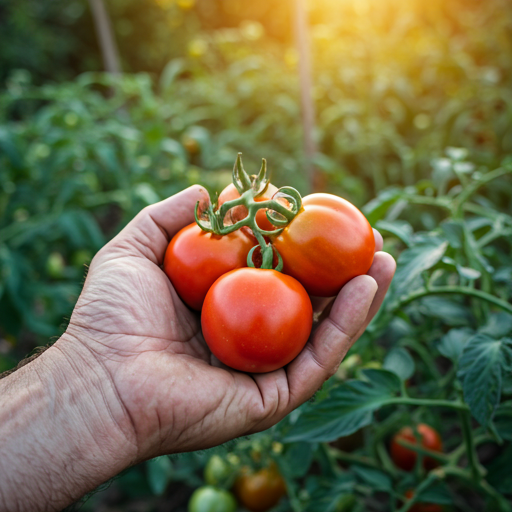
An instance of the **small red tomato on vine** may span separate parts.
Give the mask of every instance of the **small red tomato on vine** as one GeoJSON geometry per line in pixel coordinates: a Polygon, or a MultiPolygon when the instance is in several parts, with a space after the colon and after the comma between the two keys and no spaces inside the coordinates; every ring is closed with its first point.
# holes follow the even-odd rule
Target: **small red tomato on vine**
{"type": "Polygon", "coordinates": [[[254,239],[245,234],[240,230],[221,236],[205,232],[196,224],[191,224],[180,231],[173,237],[166,251],[164,262],[164,270],[182,300],[193,309],[200,310],[207,292],[215,281],[224,274],[234,269],[247,266],[247,256],[250,250],[255,244],[254,239]]]}
{"type": "Polygon", "coordinates": [[[267,468],[264,468],[256,472],[252,472],[249,467],[243,468],[241,474],[235,482],[233,490],[241,504],[251,512],[264,512],[275,506],[286,493],[286,486],[282,477],[274,464],[267,468]]]}
{"type": "MultiPolygon", "coordinates": [[[[443,508],[438,504],[417,502],[410,509],[409,507],[409,512],[442,512],[443,508]]],[[[414,492],[411,488],[405,492],[405,497],[410,500],[414,496],[414,492]]]]}
{"type": "Polygon", "coordinates": [[[307,341],[312,327],[312,306],[308,295],[300,283],[293,278],[271,269],[242,268],[225,274],[216,281],[207,293],[202,310],[201,321],[204,338],[213,354],[223,363],[237,370],[254,373],[270,372],[286,365],[300,353],[307,341]]]}
{"type": "Polygon", "coordinates": [[[313,194],[303,198],[302,208],[294,218],[272,242],[281,255],[284,263],[283,272],[296,278],[305,288],[311,296],[335,296],[350,279],[368,272],[373,261],[375,249],[375,241],[373,231],[365,216],[353,205],[340,197],[328,194],[313,194]]]}
{"type": "MultiPolygon", "coordinates": [[[[235,184],[230,184],[220,193],[218,200],[218,207],[222,206],[225,202],[239,198],[240,194],[234,185],[235,184]]],[[[270,223],[266,216],[264,208],[256,212],[256,223],[262,230],[271,231],[275,229],[275,226],[270,223]]],[[[248,211],[246,207],[242,205],[240,205],[231,209],[229,213],[231,216],[231,221],[234,223],[247,217],[248,211]]],[[[278,189],[273,184],[269,183],[265,191],[259,196],[254,199],[257,203],[271,199],[278,189]]]]}
{"type": "MultiPolygon", "coordinates": [[[[406,471],[411,471],[414,467],[416,462],[417,456],[416,452],[400,444],[399,439],[413,444],[417,443],[412,427],[405,426],[392,438],[390,449],[392,459],[396,466],[406,471]]],[[[428,425],[424,424],[419,424],[416,428],[421,437],[421,447],[437,452],[442,452],[442,442],[439,433],[434,429],[428,425]]],[[[430,457],[426,456],[423,459],[423,465],[425,469],[430,470],[438,466],[437,461],[430,457]]]]}

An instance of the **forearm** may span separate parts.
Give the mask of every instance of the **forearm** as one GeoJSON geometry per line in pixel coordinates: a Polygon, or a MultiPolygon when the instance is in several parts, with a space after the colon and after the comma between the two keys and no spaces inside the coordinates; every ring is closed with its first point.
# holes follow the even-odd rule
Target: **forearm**
{"type": "Polygon", "coordinates": [[[137,452],[129,421],[102,366],[75,340],[65,336],[35,360],[0,381],[0,510],[12,511],[59,510],[110,478],[135,461],[137,452]]]}

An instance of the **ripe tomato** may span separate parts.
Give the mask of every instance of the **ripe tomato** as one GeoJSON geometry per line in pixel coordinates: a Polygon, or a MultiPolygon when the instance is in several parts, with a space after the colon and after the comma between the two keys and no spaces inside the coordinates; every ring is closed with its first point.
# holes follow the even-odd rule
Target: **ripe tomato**
{"type": "Polygon", "coordinates": [[[293,278],[270,269],[243,268],[228,273],[219,278],[208,291],[203,306],[201,320],[204,337],[213,354],[223,363],[237,370],[254,373],[270,372],[284,366],[294,359],[303,348],[311,332],[313,311],[310,299],[303,287],[293,278]]]}
{"type": "Polygon", "coordinates": [[[206,295],[212,284],[222,275],[234,269],[247,266],[246,260],[249,251],[255,244],[254,239],[248,236],[239,230],[224,236],[219,236],[204,232],[194,223],[184,228],[175,235],[168,246],[164,261],[164,270],[182,300],[193,309],[200,310],[206,295]]]}
{"type": "MultiPolygon", "coordinates": [[[[414,467],[417,456],[416,452],[399,444],[397,440],[401,439],[412,444],[416,444],[416,439],[412,428],[406,426],[399,431],[392,439],[390,449],[392,459],[396,466],[407,471],[411,471],[414,467]]],[[[438,452],[442,452],[442,442],[439,433],[431,427],[425,424],[419,424],[416,428],[422,439],[421,445],[427,449],[438,452]]],[[[430,457],[423,457],[423,467],[428,470],[435,468],[439,463],[430,457]]]]}
{"type": "Polygon", "coordinates": [[[232,493],[223,489],[218,488],[211,486],[204,486],[199,488],[193,493],[188,505],[188,512],[235,512],[237,507],[237,503],[232,493]]]}
{"type": "MultiPolygon", "coordinates": [[[[418,502],[413,505],[409,510],[409,512],[442,512],[442,507],[438,504],[428,503],[424,503],[418,502]]],[[[405,496],[409,499],[413,498],[414,492],[412,489],[406,490],[405,496]]]]}
{"type": "MultiPolygon", "coordinates": [[[[219,196],[219,200],[218,201],[219,207],[226,202],[240,197],[240,195],[234,184],[230,184],[223,190],[219,196]]],[[[256,220],[257,224],[262,230],[271,231],[277,228],[267,220],[264,208],[256,213],[256,220]]],[[[248,211],[245,206],[239,205],[230,210],[232,222],[234,223],[247,217],[248,211]]],[[[273,185],[270,182],[265,192],[259,197],[255,198],[256,202],[266,201],[272,198],[272,197],[278,189],[273,185]]]]}
{"type": "Polygon", "coordinates": [[[243,468],[242,473],[235,482],[233,490],[242,505],[251,512],[264,512],[275,506],[286,493],[286,486],[282,477],[275,466],[274,464],[268,468],[264,468],[254,473],[248,468],[243,468]]]}
{"type": "Polygon", "coordinates": [[[291,222],[272,242],[282,256],[284,264],[283,272],[296,278],[305,288],[310,295],[327,297],[336,295],[349,280],[368,271],[373,261],[375,249],[375,241],[372,228],[362,213],[348,201],[330,194],[313,194],[303,198],[303,208],[291,222]]]}

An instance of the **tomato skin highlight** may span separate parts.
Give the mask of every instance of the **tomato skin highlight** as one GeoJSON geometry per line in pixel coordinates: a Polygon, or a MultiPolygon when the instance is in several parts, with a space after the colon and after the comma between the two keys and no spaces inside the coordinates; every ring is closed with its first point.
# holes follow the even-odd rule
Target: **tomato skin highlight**
{"type": "Polygon", "coordinates": [[[313,315],[311,302],[307,293],[297,280],[270,269],[244,268],[232,271],[220,277],[208,291],[203,306],[201,319],[203,335],[211,351],[221,362],[237,370],[253,373],[261,373],[273,371],[286,365],[300,353],[307,341],[311,331],[313,315]]]}
{"type": "MultiPolygon", "coordinates": [[[[218,201],[219,207],[226,202],[240,197],[240,195],[234,184],[230,184],[220,193],[218,201]]],[[[276,229],[276,227],[270,223],[266,216],[265,210],[261,209],[256,214],[256,223],[262,230],[271,231],[276,229]]],[[[234,223],[247,217],[248,211],[246,207],[242,205],[240,205],[233,208],[228,212],[227,216],[231,215],[231,221],[234,223]]],[[[267,188],[263,194],[255,199],[256,202],[261,202],[271,199],[278,189],[273,184],[269,183],[267,188]]]]}
{"type": "Polygon", "coordinates": [[[275,506],[286,493],[286,486],[282,477],[274,466],[262,469],[252,474],[248,468],[243,468],[242,473],[235,482],[233,490],[241,504],[251,512],[264,512],[275,506]]]}
{"type": "Polygon", "coordinates": [[[247,266],[247,256],[251,248],[256,244],[253,238],[248,236],[239,230],[224,236],[219,236],[204,232],[196,223],[187,226],[178,232],[169,243],[164,260],[164,270],[182,300],[190,307],[196,310],[200,310],[207,292],[215,281],[222,275],[234,269],[247,266]]]}
{"type": "MultiPolygon", "coordinates": [[[[417,453],[410,449],[399,444],[397,441],[401,439],[412,444],[417,444],[412,427],[405,426],[393,436],[390,447],[391,457],[396,466],[406,471],[413,471],[416,461],[417,453]]],[[[428,425],[424,424],[419,424],[416,428],[422,439],[421,446],[427,449],[438,452],[442,452],[442,442],[439,433],[434,429],[428,425]]],[[[423,465],[425,469],[430,470],[438,466],[437,461],[426,455],[423,459],[423,465]]]]}
{"type": "Polygon", "coordinates": [[[372,264],[375,250],[375,240],[372,228],[366,218],[354,205],[337,196],[319,193],[306,196],[303,200],[303,208],[279,236],[274,238],[273,243],[283,258],[284,265],[283,272],[296,278],[305,288],[310,295],[324,297],[335,296],[348,281],[357,276],[367,273],[372,264]]]}

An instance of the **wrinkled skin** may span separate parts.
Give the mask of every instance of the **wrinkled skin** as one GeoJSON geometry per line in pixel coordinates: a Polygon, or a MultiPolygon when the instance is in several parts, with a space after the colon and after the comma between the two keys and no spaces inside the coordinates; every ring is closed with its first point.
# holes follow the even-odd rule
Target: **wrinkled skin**
{"type": "Polygon", "coordinates": [[[377,253],[368,274],[352,280],[341,291],[327,316],[315,329],[304,349],[295,360],[284,369],[265,374],[245,374],[225,368],[213,357],[203,339],[198,315],[186,307],[161,268],[168,242],[182,228],[192,222],[195,204],[199,200],[208,200],[203,187],[194,186],[166,200],[146,208],[94,257],[82,293],[74,310],[66,334],[50,350],[61,350],[68,359],[76,361],[79,354],[84,365],[103,369],[101,397],[111,411],[113,420],[132,448],[128,458],[133,463],[159,455],[207,448],[240,436],[267,429],[313,395],[336,370],[347,351],[362,333],[380,306],[391,281],[395,267],[394,259],[384,253],[377,253]]]}

